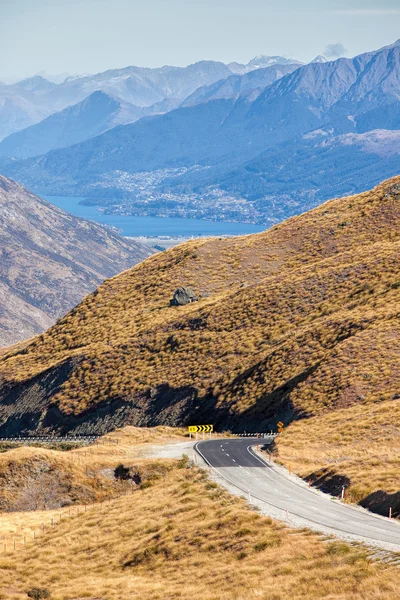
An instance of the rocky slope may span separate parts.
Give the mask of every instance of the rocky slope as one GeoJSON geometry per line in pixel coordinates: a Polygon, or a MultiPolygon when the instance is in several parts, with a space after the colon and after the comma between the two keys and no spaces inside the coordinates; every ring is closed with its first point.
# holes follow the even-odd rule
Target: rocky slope
{"type": "Polygon", "coordinates": [[[126,241],[119,236],[93,223],[71,216],[31,193],[13,181],[0,176],[0,246],[1,250],[0,277],[0,345],[4,346],[30,337],[46,329],[57,319],[78,303],[88,293],[96,288],[104,279],[132,266],[149,255],[149,250],[143,246],[126,241]]]}

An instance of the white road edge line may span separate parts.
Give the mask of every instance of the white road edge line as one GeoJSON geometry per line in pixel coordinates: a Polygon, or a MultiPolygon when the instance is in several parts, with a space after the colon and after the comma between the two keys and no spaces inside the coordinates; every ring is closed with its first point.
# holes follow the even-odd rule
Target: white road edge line
{"type": "Polygon", "coordinates": [[[373,518],[377,520],[384,521],[397,522],[382,515],[376,514],[366,509],[361,509],[359,507],[348,504],[344,505],[334,497],[329,495],[307,487],[285,476],[276,469],[261,458],[256,455],[252,449],[253,444],[247,447],[247,451],[255,458],[265,466],[272,470],[277,476],[291,484],[295,485],[304,491],[329,502],[333,501],[334,502],[341,506],[345,506],[346,510],[351,510],[360,515],[365,514],[369,518],[373,518]]]}
{"type": "MultiPolygon", "coordinates": [[[[286,513],[296,516],[304,521],[312,523],[317,526],[327,528],[331,530],[340,532],[355,539],[362,540],[362,538],[371,540],[373,542],[388,545],[396,547],[396,545],[391,542],[387,542],[364,535],[365,536],[359,536],[348,531],[329,525],[324,524],[299,514],[291,510],[286,513]]],[[[198,446],[201,442],[197,442],[194,446],[194,448],[203,459],[207,465],[232,485],[247,495],[249,490],[241,487],[236,483],[233,482],[225,475],[221,473],[210,463],[199,449],[198,446]]],[[[283,512],[287,512],[285,510],[269,501],[252,494],[252,497],[283,512]]],[[[375,516],[372,512],[370,516],[375,516]]],[[[257,457],[260,462],[263,461],[257,457]]],[[[268,467],[267,463],[264,464],[268,467]]]]}

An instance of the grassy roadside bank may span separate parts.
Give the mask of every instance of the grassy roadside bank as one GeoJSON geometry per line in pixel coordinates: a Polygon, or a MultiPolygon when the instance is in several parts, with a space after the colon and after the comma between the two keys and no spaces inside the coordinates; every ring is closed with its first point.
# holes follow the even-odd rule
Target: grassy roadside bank
{"type": "Polygon", "coordinates": [[[141,456],[143,448],[149,443],[155,444],[186,439],[177,432],[163,427],[161,431],[127,428],[109,435],[96,446],[64,453],[65,460],[73,454],[80,455],[83,463],[106,479],[119,463],[143,473],[142,483],[133,487],[130,481],[109,493],[107,499],[45,511],[26,511],[2,513],[0,517],[0,536],[12,530],[21,537],[15,548],[0,552],[0,598],[16,600],[26,599],[28,591],[38,588],[55,600],[101,599],[108,600],[179,598],[184,599],[199,597],[205,600],[251,600],[316,599],[395,600],[400,582],[400,570],[382,562],[374,562],[363,547],[323,538],[307,530],[292,530],[250,509],[242,499],[232,496],[208,480],[207,473],[185,460],[149,460],[141,456]],[[44,518],[47,522],[44,530],[39,527],[44,518]]]}

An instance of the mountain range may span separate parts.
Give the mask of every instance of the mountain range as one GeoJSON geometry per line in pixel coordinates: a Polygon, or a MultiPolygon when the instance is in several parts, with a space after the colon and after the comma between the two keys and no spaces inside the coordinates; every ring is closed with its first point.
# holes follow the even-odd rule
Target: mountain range
{"type": "MultiPolygon", "coordinates": [[[[259,68],[277,64],[284,65],[300,62],[277,56],[271,57],[261,56],[245,65],[238,63],[226,64],[214,61],[203,61],[184,67],[166,66],[154,69],[131,66],[121,69],[114,69],[93,75],[69,77],[57,84],[39,75],[8,85],[0,83],[0,140],[13,133],[35,124],[47,117],[68,107],[79,104],[94,93],[100,91],[118,101],[131,105],[131,114],[127,115],[125,123],[148,114],[139,110],[160,103],[166,100],[173,100],[176,106],[198,88],[228,77],[233,74],[243,74],[259,68]]],[[[166,110],[171,105],[167,103],[166,110]]],[[[156,107],[153,112],[158,112],[156,107]]]]}
{"type": "Polygon", "coordinates": [[[287,466],[294,465],[303,477],[338,493],[344,483],[354,502],[394,507],[398,514],[398,475],[400,356],[399,350],[400,266],[400,177],[396,177],[365,193],[332,201],[253,236],[192,240],[155,255],[105,282],[46,332],[32,340],[4,350],[0,356],[0,435],[56,433],[102,433],[127,425],[151,426],[213,423],[217,431],[270,431],[280,419],[288,430],[277,441],[277,450],[287,466]],[[180,306],[170,301],[174,296],[182,299],[180,306]],[[380,451],[388,460],[377,460],[380,451]]]}
{"type": "Polygon", "coordinates": [[[10,180],[0,176],[0,252],[1,256],[0,273],[0,346],[8,345],[33,336],[45,330],[98,286],[105,278],[110,277],[134,265],[151,254],[151,250],[142,245],[124,239],[112,231],[94,223],[74,217],[57,208],[10,180]]]}
{"type": "Polygon", "coordinates": [[[70,146],[100,134],[109,129],[119,124],[134,121],[142,115],[142,110],[124,101],[108,95],[101,91],[96,91],[77,104],[66,108],[49,116],[38,123],[8,136],[0,145],[0,155],[25,158],[46,153],[53,149],[70,146]]]}
{"type": "Polygon", "coordinates": [[[70,147],[58,149],[24,160],[10,159],[11,150],[5,151],[7,140],[0,144],[0,152],[9,156],[0,161],[2,171],[42,193],[85,196],[94,200],[105,199],[111,212],[129,202],[128,213],[133,215],[143,200],[156,207],[162,200],[163,214],[168,203],[189,208],[200,203],[205,195],[215,196],[215,219],[227,197],[248,204],[259,222],[275,221],[307,209],[332,196],[361,191],[400,171],[400,156],[396,142],[400,121],[400,41],[390,46],[349,59],[343,58],[328,62],[318,58],[308,65],[276,64],[239,75],[232,75],[196,89],[173,110],[114,127],[99,135],[70,147]],[[145,186],[134,183],[139,173],[141,180],[157,176],[157,186],[146,195],[145,186]]]}
{"type": "Polygon", "coordinates": [[[295,63],[281,64],[277,63],[251,71],[242,75],[232,75],[228,78],[219,80],[213,84],[200,87],[183,101],[180,105],[182,107],[189,107],[204,102],[221,99],[236,99],[246,92],[257,90],[261,91],[285,75],[292,72],[301,66],[295,63]]]}
{"type": "Polygon", "coordinates": [[[10,85],[6,85],[0,82],[0,140],[16,131],[24,129],[32,124],[40,121],[49,115],[48,111],[40,102],[36,103],[34,100],[35,93],[22,90],[10,85]]]}

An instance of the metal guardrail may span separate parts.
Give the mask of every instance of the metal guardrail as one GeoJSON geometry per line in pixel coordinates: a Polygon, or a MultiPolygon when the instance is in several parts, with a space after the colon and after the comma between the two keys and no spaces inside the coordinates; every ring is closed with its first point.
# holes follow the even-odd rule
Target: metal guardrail
{"type": "MultiPolygon", "coordinates": [[[[101,437],[104,443],[116,444],[120,443],[119,439],[108,439],[99,435],[82,435],[60,436],[42,435],[40,436],[9,436],[11,437],[4,436],[0,437],[0,443],[4,442],[7,443],[20,443],[24,444],[35,443],[50,443],[55,444],[60,443],[91,444],[96,442],[101,437]]],[[[274,438],[279,434],[272,431],[270,432],[265,432],[233,433],[232,435],[236,437],[250,437],[263,439],[268,438],[274,438]]]]}
{"type": "Polygon", "coordinates": [[[240,437],[257,437],[264,438],[275,437],[279,434],[278,433],[271,432],[267,432],[261,433],[262,432],[251,433],[253,432],[247,433],[233,433],[232,435],[240,437]]]}
{"type": "Polygon", "coordinates": [[[26,436],[0,437],[0,442],[27,443],[33,443],[37,442],[44,443],[85,443],[92,443],[96,441],[100,436],[90,435],[87,436],[83,435],[76,435],[74,436],[26,436]]]}

